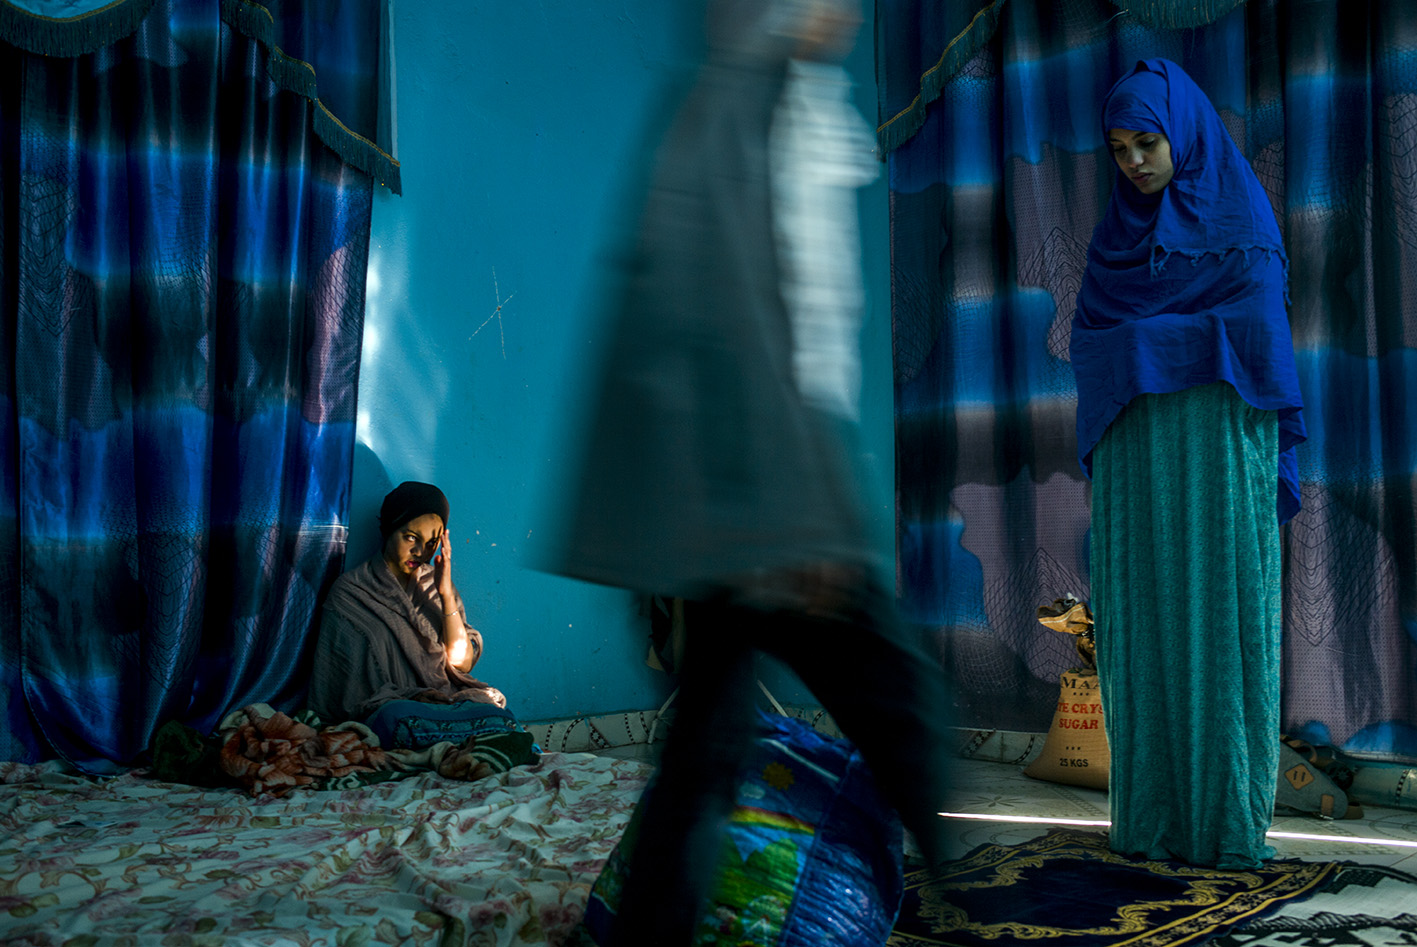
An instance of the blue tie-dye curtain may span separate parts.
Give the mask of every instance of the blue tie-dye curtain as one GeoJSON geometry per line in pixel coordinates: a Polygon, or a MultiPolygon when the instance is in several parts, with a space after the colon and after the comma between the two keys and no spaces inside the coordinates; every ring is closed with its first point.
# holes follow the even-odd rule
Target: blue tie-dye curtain
{"type": "MultiPolygon", "coordinates": [[[[1410,4],[1207,0],[878,0],[877,23],[881,145],[889,152],[897,441],[899,582],[903,611],[934,630],[967,726],[1043,731],[1051,720],[1059,672],[1073,659],[1071,639],[1038,625],[1034,609],[1068,592],[1087,598],[1089,489],[1076,463],[1075,390],[1068,358],[1070,324],[1090,234],[1107,201],[1114,173],[1099,130],[1100,102],[1111,84],[1140,58],[1165,57],[1180,63],[1209,95],[1271,196],[1291,259],[1291,318],[1310,437],[1298,450],[1304,509],[1285,529],[1283,723],[1288,732],[1375,756],[1417,756],[1417,170],[1417,21],[1410,4]]],[[[1187,602],[1158,602],[1156,610],[1185,609],[1187,602]]]]}
{"type": "Polygon", "coordinates": [[[178,0],[59,4],[63,17],[0,0],[0,674],[0,758],[27,761],[59,756],[99,773],[139,761],[160,723],[175,719],[207,732],[227,710],[260,700],[285,707],[299,699],[316,601],[339,570],[344,552],[373,181],[397,185],[397,165],[369,141],[377,122],[380,0],[277,2],[178,0]]]}

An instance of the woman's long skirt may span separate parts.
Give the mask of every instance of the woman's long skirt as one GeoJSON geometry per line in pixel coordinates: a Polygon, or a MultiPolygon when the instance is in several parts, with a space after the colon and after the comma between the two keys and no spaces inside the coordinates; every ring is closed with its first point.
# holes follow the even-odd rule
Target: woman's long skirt
{"type": "Polygon", "coordinates": [[[1274,854],[1264,839],[1271,820],[1278,776],[1281,613],[1280,545],[1276,509],[1278,438],[1277,415],[1248,406],[1230,385],[1219,382],[1171,394],[1138,396],[1122,411],[1094,450],[1091,546],[1092,594],[1102,703],[1110,749],[1111,848],[1121,853],[1229,868],[1253,867],[1274,854]]]}

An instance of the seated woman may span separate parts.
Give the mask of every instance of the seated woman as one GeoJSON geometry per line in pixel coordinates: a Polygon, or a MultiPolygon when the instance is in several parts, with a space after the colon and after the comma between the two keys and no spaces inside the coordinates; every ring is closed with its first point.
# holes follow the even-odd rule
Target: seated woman
{"type": "Polygon", "coordinates": [[[510,717],[503,693],[467,674],[483,653],[482,635],[467,623],[464,607],[452,580],[451,547],[447,526],[450,509],[446,496],[434,485],[409,481],[386,495],[379,513],[383,552],[341,575],[332,586],[323,608],[308,704],[327,723],[351,720],[365,721],[389,746],[463,739],[467,734],[466,722],[489,716],[510,717]],[[396,723],[410,717],[419,719],[425,740],[396,732],[396,723]]]}

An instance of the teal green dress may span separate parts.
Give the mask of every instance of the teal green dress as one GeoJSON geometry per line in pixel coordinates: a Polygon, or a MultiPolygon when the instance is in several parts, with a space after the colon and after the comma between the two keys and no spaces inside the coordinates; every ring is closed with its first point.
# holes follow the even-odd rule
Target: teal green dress
{"type": "Polygon", "coordinates": [[[1253,868],[1274,854],[1264,838],[1271,821],[1278,774],[1281,566],[1279,529],[1275,511],[1279,427],[1276,413],[1250,407],[1229,384],[1215,383],[1164,395],[1143,394],[1127,404],[1094,449],[1091,546],[1092,594],[1100,685],[1110,752],[1111,847],[1117,852],[1229,868],[1253,868]]]}

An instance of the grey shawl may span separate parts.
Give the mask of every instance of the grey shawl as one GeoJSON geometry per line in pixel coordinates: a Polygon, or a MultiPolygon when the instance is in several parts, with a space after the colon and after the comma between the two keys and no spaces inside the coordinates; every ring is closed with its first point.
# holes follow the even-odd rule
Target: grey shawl
{"type": "MultiPolygon", "coordinates": [[[[324,606],[308,700],[309,706],[327,722],[364,719],[390,699],[413,699],[431,689],[453,700],[472,700],[505,706],[505,699],[498,690],[448,665],[441,637],[443,601],[435,587],[432,567],[421,569],[406,592],[381,557],[376,556],[340,576],[332,586],[324,606]]],[[[483,652],[482,636],[469,625],[468,634],[474,665],[483,652]]],[[[462,601],[455,604],[467,625],[462,601]]]]}

